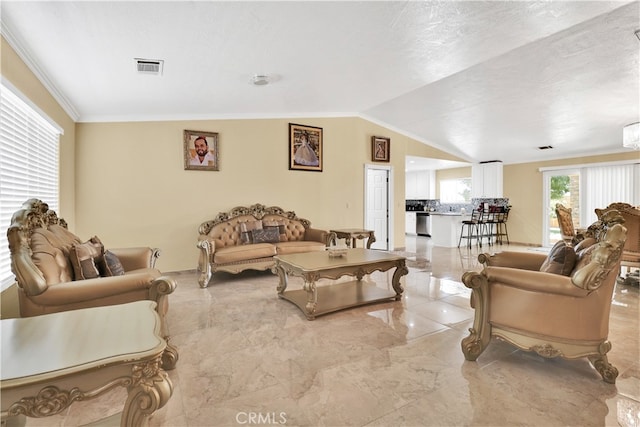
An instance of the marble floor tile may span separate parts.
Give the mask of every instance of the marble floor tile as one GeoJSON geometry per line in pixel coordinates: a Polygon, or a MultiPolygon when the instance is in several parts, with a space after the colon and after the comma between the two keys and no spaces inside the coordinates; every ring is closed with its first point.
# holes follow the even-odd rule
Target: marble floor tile
{"type": "MultiPolygon", "coordinates": [[[[617,285],[611,310],[609,361],[621,371],[615,385],[605,384],[587,360],[546,359],[520,350],[496,338],[475,362],[466,361],[459,345],[473,323],[474,310],[469,306],[470,291],[459,280],[465,271],[482,269],[477,260],[478,253],[506,250],[528,251],[533,249],[515,245],[463,248],[434,248],[427,237],[406,236],[409,273],[401,279],[405,292],[400,300],[340,311],[308,321],[296,306],[277,297],[278,278],[269,272],[217,273],[207,289],[199,288],[195,271],[168,272],[179,284],[171,298],[167,321],[172,341],[181,354],[176,369],[169,373],[174,386],[173,397],[150,419],[150,426],[240,426],[263,425],[310,426],[640,426],[640,361],[638,288],[617,285]]],[[[27,426],[77,426],[107,417],[115,426],[127,392],[120,388],[88,402],[78,402],[55,417],[27,420],[27,426]]],[[[376,272],[364,279],[390,290],[391,272],[376,272]]],[[[302,284],[291,280],[290,290],[302,284]]]]}

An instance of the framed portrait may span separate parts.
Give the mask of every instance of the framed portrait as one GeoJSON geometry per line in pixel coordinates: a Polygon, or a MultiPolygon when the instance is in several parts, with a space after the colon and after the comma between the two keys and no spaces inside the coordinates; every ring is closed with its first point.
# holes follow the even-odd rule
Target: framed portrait
{"type": "Polygon", "coordinates": [[[309,126],[289,123],[289,170],[317,171],[321,172],[323,168],[323,129],[318,127],[309,126]]]}
{"type": "Polygon", "coordinates": [[[372,146],[372,161],[385,162],[390,162],[390,138],[381,137],[377,136],[371,136],[372,146]]]}
{"type": "Polygon", "coordinates": [[[219,166],[218,137],[218,133],[207,132],[203,131],[184,130],[184,170],[196,170],[219,171],[219,166]]]}

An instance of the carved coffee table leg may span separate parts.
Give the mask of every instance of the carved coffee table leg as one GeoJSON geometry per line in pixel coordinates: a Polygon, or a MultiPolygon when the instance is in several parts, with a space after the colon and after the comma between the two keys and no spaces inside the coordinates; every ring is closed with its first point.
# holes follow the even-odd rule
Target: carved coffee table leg
{"type": "Polygon", "coordinates": [[[161,358],[144,363],[135,364],[132,369],[132,384],[128,388],[128,395],[121,418],[121,427],[130,426],[146,426],[148,423],[148,418],[158,409],[164,406],[172,395],[173,387],[167,373],[160,368],[161,358]]]}
{"type": "Polygon", "coordinates": [[[305,314],[308,320],[315,320],[315,312],[317,304],[317,293],[316,284],[314,279],[305,277],[303,289],[307,292],[307,299],[306,310],[305,314]]]}
{"type": "Polygon", "coordinates": [[[279,283],[277,287],[277,291],[280,298],[282,295],[286,289],[288,284],[287,279],[288,281],[287,274],[282,266],[278,263],[273,269],[272,271],[278,275],[279,279],[279,283]]]}
{"type": "Polygon", "coordinates": [[[396,300],[400,300],[404,290],[400,282],[400,278],[408,273],[408,268],[407,270],[405,259],[399,261],[395,271],[392,278],[392,285],[396,293],[396,300]]]}
{"type": "Polygon", "coordinates": [[[367,249],[370,249],[372,244],[376,241],[376,239],[374,233],[375,232],[371,232],[367,241],[367,249]]]}

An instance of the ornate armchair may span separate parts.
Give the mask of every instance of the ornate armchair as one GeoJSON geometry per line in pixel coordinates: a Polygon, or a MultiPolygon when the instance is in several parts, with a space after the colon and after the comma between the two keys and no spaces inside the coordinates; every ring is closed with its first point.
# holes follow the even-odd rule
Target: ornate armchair
{"type": "Polygon", "coordinates": [[[620,265],[626,268],[626,274],[623,278],[622,274],[619,279],[623,283],[636,286],[640,285],[640,209],[627,203],[613,203],[604,209],[595,209],[595,212],[600,220],[609,210],[617,210],[624,219],[624,224],[627,229],[627,239],[623,251],[620,265]],[[636,269],[632,273],[631,269],[636,269]]]}
{"type": "Polygon", "coordinates": [[[39,199],[30,199],[12,216],[12,222],[7,231],[11,260],[11,268],[16,277],[20,315],[26,317],[78,309],[120,304],[141,300],[151,300],[156,302],[156,308],[161,320],[161,332],[168,344],[163,356],[163,368],[173,369],[178,359],[177,349],[168,342],[169,338],[166,326],[165,315],[168,309],[168,297],[176,288],[175,281],[154,268],[160,250],[146,247],[111,249],[105,252],[102,243],[95,237],[84,243],[67,229],[67,223],[39,199]]]}
{"type": "Polygon", "coordinates": [[[608,362],[606,354],[612,347],[608,340],[609,318],[612,294],[626,236],[626,228],[621,224],[622,219],[617,211],[611,211],[594,227],[590,228],[590,235],[574,247],[559,241],[548,255],[530,252],[502,252],[494,255],[480,254],[479,261],[485,265],[481,272],[466,272],[462,278],[463,283],[472,290],[471,305],[475,310],[474,323],[469,335],[461,341],[462,350],[467,360],[474,361],[489,345],[492,337],[500,338],[525,351],[533,351],[544,357],[561,357],[569,359],[587,357],[606,382],[614,383],[619,371],[608,362]]]}

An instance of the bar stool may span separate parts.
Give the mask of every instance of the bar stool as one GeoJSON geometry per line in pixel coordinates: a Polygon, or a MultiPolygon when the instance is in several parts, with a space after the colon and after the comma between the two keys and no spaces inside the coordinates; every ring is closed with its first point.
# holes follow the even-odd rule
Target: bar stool
{"type": "Polygon", "coordinates": [[[460,247],[462,239],[467,239],[467,247],[471,249],[471,239],[476,239],[477,244],[481,238],[480,223],[481,216],[482,212],[475,210],[472,211],[471,219],[467,220],[463,220],[462,223],[458,247],[460,247]],[[465,233],[465,226],[466,228],[466,236],[465,233]]]}
{"type": "Polygon", "coordinates": [[[508,207],[504,207],[502,212],[498,213],[496,216],[496,243],[503,244],[503,237],[506,237],[507,244],[510,244],[509,239],[507,225],[508,214],[510,209],[508,207]]]}
{"type": "Polygon", "coordinates": [[[482,239],[486,237],[488,245],[490,246],[493,244],[492,240],[495,236],[495,227],[494,229],[495,221],[495,207],[491,206],[486,210],[482,211],[480,217],[479,225],[478,225],[480,237],[479,238],[479,246],[482,247],[482,239]]]}

